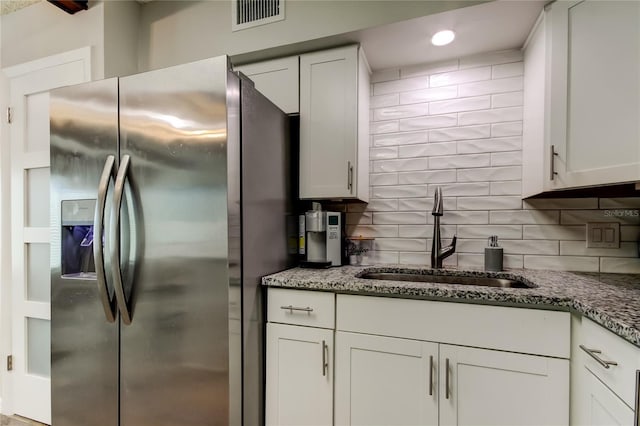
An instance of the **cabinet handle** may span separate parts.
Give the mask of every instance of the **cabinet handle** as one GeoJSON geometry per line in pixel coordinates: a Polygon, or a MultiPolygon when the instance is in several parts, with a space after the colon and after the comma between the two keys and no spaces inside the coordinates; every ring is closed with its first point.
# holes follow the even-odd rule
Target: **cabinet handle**
{"type": "Polygon", "coordinates": [[[429,359],[429,395],[432,396],[433,394],[433,356],[430,356],[429,359]]]}
{"type": "Polygon", "coordinates": [[[303,307],[295,307],[291,305],[287,305],[289,306],[281,306],[280,308],[284,310],[289,310],[290,314],[293,314],[293,311],[299,311],[306,312],[310,314],[313,310],[313,308],[307,307],[301,308],[303,307]]]}
{"type": "Polygon", "coordinates": [[[550,180],[553,181],[558,173],[555,170],[555,157],[559,155],[558,154],[555,150],[555,146],[551,144],[550,149],[550,180]]]}
{"type": "Polygon", "coordinates": [[[587,348],[583,345],[579,345],[579,347],[594,359],[602,366],[607,369],[609,369],[611,365],[616,366],[618,365],[618,363],[614,361],[603,360],[603,359],[596,355],[602,353],[602,350],[592,349],[587,348]]]}
{"type": "Polygon", "coordinates": [[[445,369],[445,395],[446,399],[449,399],[450,395],[450,380],[449,376],[450,362],[449,358],[446,358],[445,369]]]}
{"type": "Polygon", "coordinates": [[[353,166],[352,166],[350,161],[348,161],[348,183],[347,187],[350,193],[354,192],[353,191],[353,166]]]}
{"type": "Polygon", "coordinates": [[[322,372],[323,376],[327,376],[328,366],[328,346],[325,341],[324,339],[322,342],[322,372]]]}
{"type": "Polygon", "coordinates": [[[636,426],[640,426],[640,370],[636,370],[636,378],[635,401],[635,408],[634,421],[633,425],[636,426]]]}

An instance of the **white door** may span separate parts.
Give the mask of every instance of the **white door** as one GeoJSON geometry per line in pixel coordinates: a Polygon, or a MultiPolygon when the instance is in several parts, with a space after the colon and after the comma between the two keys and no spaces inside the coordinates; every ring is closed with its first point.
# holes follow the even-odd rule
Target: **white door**
{"type": "Polygon", "coordinates": [[[49,96],[48,91],[53,88],[90,81],[90,48],[83,48],[5,69],[5,73],[9,80],[12,119],[10,126],[10,169],[11,191],[10,200],[5,198],[9,195],[4,193],[2,203],[11,202],[11,293],[12,349],[13,367],[10,378],[13,390],[10,405],[16,414],[46,423],[51,422],[50,365],[50,250],[60,249],[49,245],[49,96]]]}
{"type": "Polygon", "coordinates": [[[569,360],[440,344],[440,425],[513,425],[569,425],[569,360]]]}
{"type": "Polygon", "coordinates": [[[266,426],[329,426],[333,424],[333,330],[268,323],[267,327],[266,368],[266,426]]]}
{"type": "Polygon", "coordinates": [[[575,391],[579,392],[578,401],[578,408],[574,410],[579,418],[572,420],[574,424],[589,426],[611,426],[615,425],[624,426],[632,426],[634,419],[634,413],[632,408],[628,406],[619,398],[586,368],[581,368],[579,373],[581,377],[581,386],[575,391]]]}
{"type": "Polygon", "coordinates": [[[562,188],[634,181],[638,180],[640,165],[640,69],[640,3],[636,1],[559,1],[551,5],[550,98],[547,115],[550,121],[549,138],[557,153],[554,163],[558,176],[551,185],[555,188],[562,188]]]}
{"type": "Polygon", "coordinates": [[[370,426],[401,426],[438,425],[438,389],[437,378],[438,344],[428,342],[344,332],[336,332],[335,426],[349,425],[370,426]]]}
{"type": "Polygon", "coordinates": [[[357,112],[358,100],[358,50],[356,46],[347,47],[300,55],[300,198],[353,198],[356,194],[354,181],[357,153],[358,129],[358,116],[357,112]]]}

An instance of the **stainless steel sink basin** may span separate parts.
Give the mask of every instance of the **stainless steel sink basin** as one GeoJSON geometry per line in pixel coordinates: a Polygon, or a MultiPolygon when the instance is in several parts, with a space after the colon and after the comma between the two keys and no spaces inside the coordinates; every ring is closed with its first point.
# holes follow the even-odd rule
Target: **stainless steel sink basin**
{"type": "Polygon", "coordinates": [[[358,278],[378,280],[400,281],[421,282],[466,285],[511,288],[532,288],[532,286],[524,282],[516,280],[502,278],[475,276],[460,276],[407,273],[397,272],[369,272],[363,274],[358,278]]]}

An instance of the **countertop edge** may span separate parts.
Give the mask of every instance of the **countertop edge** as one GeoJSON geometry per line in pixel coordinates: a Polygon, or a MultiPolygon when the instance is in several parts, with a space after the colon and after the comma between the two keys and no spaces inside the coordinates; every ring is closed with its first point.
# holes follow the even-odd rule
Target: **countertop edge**
{"type": "MultiPolygon", "coordinates": [[[[310,272],[304,269],[296,268],[263,277],[262,286],[306,290],[325,291],[343,294],[422,299],[448,302],[469,303],[527,308],[567,310],[586,317],[634,345],[640,348],[640,330],[621,319],[611,315],[606,309],[595,306],[575,289],[577,284],[582,292],[588,294],[589,289],[608,285],[587,276],[582,276],[569,272],[526,270],[507,270],[504,274],[512,274],[527,279],[538,286],[533,289],[527,289],[527,293],[515,289],[475,288],[447,284],[401,283],[390,281],[377,281],[360,279],[355,276],[367,268],[361,267],[341,267],[348,268],[336,273],[339,268],[334,268],[333,276],[326,278],[323,272],[328,270],[310,272]],[[558,288],[552,288],[543,280],[545,273],[551,273],[567,285],[566,291],[558,288]]],[[[376,265],[372,268],[427,270],[404,265],[376,265]]],[[[448,270],[449,274],[475,274],[482,271],[464,270],[448,270]]]]}

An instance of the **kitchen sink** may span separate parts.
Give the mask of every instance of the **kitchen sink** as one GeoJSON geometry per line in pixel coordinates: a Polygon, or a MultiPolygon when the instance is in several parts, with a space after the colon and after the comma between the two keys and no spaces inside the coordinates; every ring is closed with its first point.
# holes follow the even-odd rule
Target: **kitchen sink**
{"type": "Polygon", "coordinates": [[[534,286],[518,280],[503,278],[480,276],[460,276],[433,274],[422,274],[403,272],[367,272],[357,277],[364,279],[399,281],[422,282],[432,283],[451,284],[478,286],[483,286],[507,288],[533,288],[534,286]]]}

